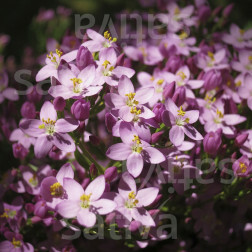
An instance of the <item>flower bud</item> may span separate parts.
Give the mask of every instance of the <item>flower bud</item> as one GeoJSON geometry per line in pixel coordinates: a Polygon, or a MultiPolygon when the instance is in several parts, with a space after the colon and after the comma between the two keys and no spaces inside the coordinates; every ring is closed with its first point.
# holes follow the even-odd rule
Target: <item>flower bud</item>
{"type": "Polygon", "coordinates": [[[195,75],[198,73],[198,69],[196,65],[195,64],[194,57],[189,57],[186,62],[189,68],[191,73],[195,75]]]}
{"type": "Polygon", "coordinates": [[[111,182],[116,179],[118,175],[117,168],[118,167],[113,166],[108,168],[107,168],[104,173],[105,179],[106,181],[111,182]]]}
{"type": "Polygon", "coordinates": [[[209,18],[211,15],[211,9],[210,7],[206,5],[203,5],[199,7],[198,12],[198,16],[200,21],[202,22],[206,22],[209,18]]]}
{"type": "Polygon", "coordinates": [[[13,149],[13,154],[15,158],[18,158],[22,160],[27,156],[28,152],[28,151],[22,144],[18,143],[14,143],[12,147],[13,149]]]}
{"type": "Polygon", "coordinates": [[[142,226],[141,222],[134,220],[130,223],[129,228],[129,230],[132,232],[136,232],[138,230],[140,230],[138,229],[142,226]]]}
{"type": "Polygon", "coordinates": [[[204,150],[205,152],[211,155],[216,155],[217,152],[220,147],[221,143],[222,143],[221,134],[220,135],[217,131],[215,132],[211,132],[207,133],[205,137],[204,138],[203,142],[204,150]]]}
{"type": "Polygon", "coordinates": [[[81,46],[78,51],[76,59],[76,64],[79,69],[79,70],[83,70],[86,67],[91,64],[95,64],[94,59],[93,61],[93,57],[90,51],[85,47],[81,46]]]}
{"type": "Polygon", "coordinates": [[[232,3],[228,5],[224,8],[223,13],[222,11],[223,16],[227,18],[229,16],[233,9],[234,5],[234,3],[232,3]]]}
{"type": "Polygon", "coordinates": [[[175,73],[182,65],[183,61],[181,59],[178,55],[173,55],[169,57],[167,62],[165,66],[165,70],[169,72],[175,73]]]}
{"type": "Polygon", "coordinates": [[[207,90],[211,90],[222,84],[222,76],[220,71],[215,70],[211,70],[207,72],[206,72],[203,77],[204,83],[204,88],[207,90]]]}
{"type": "Polygon", "coordinates": [[[172,98],[172,97],[174,94],[176,87],[175,81],[171,82],[173,83],[167,84],[166,84],[163,91],[163,95],[164,99],[172,98]]]}
{"type": "Polygon", "coordinates": [[[117,121],[115,117],[110,113],[106,113],[105,116],[105,123],[108,131],[111,132],[112,132],[112,129],[116,122],[117,121]]]}
{"type": "Polygon", "coordinates": [[[30,87],[28,90],[27,99],[31,102],[35,103],[35,104],[41,100],[42,97],[43,96],[36,91],[36,87],[34,86],[30,87]]]}
{"type": "Polygon", "coordinates": [[[40,217],[40,218],[44,218],[47,212],[48,208],[46,202],[44,200],[40,200],[42,201],[39,201],[35,204],[34,209],[34,215],[40,217]]]}
{"type": "Polygon", "coordinates": [[[239,147],[240,147],[245,143],[248,138],[249,133],[248,135],[248,133],[243,133],[239,135],[235,138],[235,145],[239,147]]]}
{"type": "Polygon", "coordinates": [[[53,103],[55,110],[59,111],[63,111],[66,105],[66,102],[64,98],[60,96],[58,97],[56,97],[53,102],[53,103]]]}
{"type": "Polygon", "coordinates": [[[156,103],[153,108],[153,112],[154,112],[156,116],[155,115],[155,120],[159,123],[163,122],[162,121],[162,113],[164,112],[165,108],[164,104],[160,103],[156,103]]]}
{"type": "Polygon", "coordinates": [[[34,209],[34,205],[31,203],[26,203],[25,205],[25,209],[28,213],[29,214],[33,213],[34,209]]]}
{"type": "Polygon", "coordinates": [[[151,137],[151,141],[153,144],[158,142],[162,136],[164,132],[165,131],[158,131],[160,132],[153,133],[151,137]]]}
{"type": "Polygon", "coordinates": [[[77,120],[83,121],[89,118],[90,106],[90,102],[86,102],[85,100],[80,99],[76,101],[75,101],[71,107],[71,112],[77,120]]]}
{"type": "Polygon", "coordinates": [[[225,99],[224,102],[224,106],[225,114],[237,114],[238,112],[237,106],[236,105],[234,101],[232,100],[234,99],[225,99]]]}
{"type": "Polygon", "coordinates": [[[97,169],[95,165],[95,164],[92,163],[90,166],[89,170],[90,172],[91,177],[96,177],[97,173],[97,169]]]}
{"type": "Polygon", "coordinates": [[[21,108],[21,114],[24,118],[29,119],[34,119],[36,116],[36,110],[35,105],[31,102],[27,101],[24,103],[23,104],[21,108]]]}
{"type": "Polygon", "coordinates": [[[186,96],[185,91],[186,93],[185,88],[186,87],[182,86],[180,87],[179,87],[176,89],[174,94],[172,98],[173,102],[179,107],[180,106],[184,103],[186,96]]]}
{"type": "Polygon", "coordinates": [[[91,135],[90,134],[89,139],[91,143],[92,144],[96,146],[100,145],[101,142],[99,138],[93,135],[91,135]]]}

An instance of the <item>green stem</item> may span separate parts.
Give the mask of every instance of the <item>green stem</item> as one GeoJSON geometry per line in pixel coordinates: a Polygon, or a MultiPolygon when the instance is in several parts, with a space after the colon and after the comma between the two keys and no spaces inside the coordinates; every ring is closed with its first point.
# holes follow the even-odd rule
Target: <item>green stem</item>
{"type": "Polygon", "coordinates": [[[105,168],[98,163],[92,156],[85,147],[83,143],[81,142],[80,141],[79,146],[81,149],[86,158],[90,160],[89,161],[95,165],[98,170],[99,174],[104,174],[105,168]]]}

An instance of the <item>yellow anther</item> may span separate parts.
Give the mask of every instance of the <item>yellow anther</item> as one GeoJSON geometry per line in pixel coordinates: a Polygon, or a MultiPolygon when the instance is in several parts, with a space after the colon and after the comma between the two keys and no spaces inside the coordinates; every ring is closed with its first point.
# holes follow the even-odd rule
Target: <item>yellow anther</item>
{"type": "MultiPolygon", "coordinates": [[[[42,117],[42,122],[46,124],[55,125],[56,121],[52,120],[49,118],[46,120],[43,118],[42,117]]],[[[41,126],[43,128],[46,126],[44,125],[45,126],[40,125],[39,128],[41,126]]]]}
{"type": "Polygon", "coordinates": [[[109,32],[107,31],[105,31],[104,34],[104,38],[108,39],[110,42],[117,42],[117,38],[112,38],[109,32]]]}
{"type": "Polygon", "coordinates": [[[132,114],[136,114],[137,115],[141,114],[141,109],[137,109],[136,107],[131,107],[130,113],[131,111],[132,114]]]}
{"type": "Polygon", "coordinates": [[[185,111],[183,111],[182,106],[179,107],[181,108],[177,111],[179,116],[184,116],[185,115],[185,111]]]}
{"type": "Polygon", "coordinates": [[[2,218],[9,218],[9,214],[8,216],[7,212],[5,212],[1,215],[0,216],[2,218]]]}
{"type": "Polygon", "coordinates": [[[208,57],[210,57],[213,62],[215,60],[214,55],[211,51],[208,51],[208,57]]]}
{"type": "Polygon", "coordinates": [[[44,126],[46,125],[42,124],[37,127],[40,129],[44,129],[46,127],[44,126]]]}
{"type": "Polygon", "coordinates": [[[217,114],[219,118],[223,118],[224,117],[223,113],[219,110],[217,108],[216,114],[217,114]]]}
{"type": "Polygon", "coordinates": [[[164,83],[164,79],[159,79],[157,82],[158,85],[162,85],[164,83]]]}
{"type": "Polygon", "coordinates": [[[73,82],[74,87],[77,85],[82,83],[82,80],[78,78],[71,78],[73,79],[69,79],[73,82]]]}
{"type": "Polygon", "coordinates": [[[52,196],[61,196],[63,191],[62,189],[63,189],[60,183],[58,182],[54,183],[54,184],[50,186],[50,192],[52,196]]]}
{"type": "Polygon", "coordinates": [[[62,56],[63,52],[57,49],[56,48],[56,53],[59,57],[60,58],[62,56]]]}
{"type": "Polygon", "coordinates": [[[229,79],[226,84],[228,85],[226,86],[231,86],[231,81],[229,79]]]}
{"type": "Polygon", "coordinates": [[[184,31],[182,31],[182,32],[179,36],[180,39],[182,40],[188,37],[188,34],[184,31]]]}
{"type": "Polygon", "coordinates": [[[136,195],[133,191],[131,191],[128,196],[130,200],[131,199],[135,199],[136,195]]]}
{"type": "Polygon", "coordinates": [[[151,76],[150,81],[154,81],[155,80],[154,76],[151,76]]]}
{"type": "Polygon", "coordinates": [[[246,30],[240,29],[240,34],[243,35],[244,35],[245,31],[246,30]]]}
{"type": "Polygon", "coordinates": [[[235,84],[236,87],[240,87],[242,83],[241,81],[237,81],[235,84]]]}
{"type": "Polygon", "coordinates": [[[176,15],[180,14],[180,10],[177,6],[174,11],[174,15],[176,15]]]}
{"type": "Polygon", "coordinates": [[[134,137],[132,141],[138,143],[136,144],[141,144],[141,141],[139,137],[140,136],[134,135],[134,137]]]}
{"type": "Polygon", "coordinates": [[[247,167],[246,164],[245,164],[242,162],[240,162],[239,167],[239,172],[244,173],[247,171],[247,167]]]}
{"type": "Polygon", "coordinates": [[[188,124],[189,122],[189,118],[187,118],[183,121],[188,124]]]}
{"type": "Polygon", "coordinates": [[[12,243],[15,248],[20,247],[21,247],[21,241],[17,240],[13,237],[12,242],[12,243]]]}
{"type": "Polygon", "coordinates": [[[38,181],[36,175],[35,174],[28,180],[30,184],[34,187],[36,187],[38,185],[38,181]]]}
{"type": "Polygon", "coordinates": [[[183,73],[185,72],[179,71],[177,74],[177,76],[181,77],[182,80],[185,80],[187,76],[183,73]]]}
{"type": "Polygon", "coordinates": [[[83,194],[80,198],[81,201],[89,201],[92,194],[91,192],[89,195],[83,194]]]}
{"type": "Polygon", "coordinates": [[[130,94],[125,94],[125,96],[127,96],[129,100],[133,100],[135,96],[136,93],[128,93],[130,94]]]}
{"type": "Polygon", "coordinates": [[[252,55],[251,55],[249,56],[248,57],[249,60],[252,64],[252,55]]]}
{"type": "Polygon", "coordinates": [[[114,70],[114,66],[111,66],[109,69],[110,72],[114,70]]]}
{"type": "Polygon", "coordinates": [[[105,70],[109,64],[110,66],[111,64],[108,60],[105,60],[103,64],[101,65],[105,67],[105,70]]]}
{"type": "Polygon", "coordinates": [[[144,57],[148,56],[147,55],[146,51],[144,47],[139,47],[139,49],[144,57]]]}

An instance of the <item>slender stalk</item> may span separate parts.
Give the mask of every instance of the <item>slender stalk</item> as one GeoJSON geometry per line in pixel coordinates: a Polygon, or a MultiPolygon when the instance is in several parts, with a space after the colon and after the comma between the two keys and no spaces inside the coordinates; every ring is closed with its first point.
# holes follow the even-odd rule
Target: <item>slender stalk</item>
{"type": "Polygon", "coordinates": [[[81,142],[80,141],[79,146],[81,149],[86,158],[90,160],[89,161],[92,163],[94,163],[94,164],[98,170],[99,174],[104,174],[105,168],[98,163],[92,156],[85,147],[83,143],[81,142]]]}

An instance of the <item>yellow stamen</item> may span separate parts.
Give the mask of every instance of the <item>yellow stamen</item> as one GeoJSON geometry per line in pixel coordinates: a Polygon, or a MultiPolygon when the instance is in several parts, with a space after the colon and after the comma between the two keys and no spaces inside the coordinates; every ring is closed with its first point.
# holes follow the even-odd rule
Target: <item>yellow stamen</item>
{"type": "Polygon", "coordinates": [[[208,55],[211,59],[213,62],[215,60],[214,55],[213,53],[209,51],[208,54],[208,55]]]}
{"type": "Polygon", "coordinates": [[[249,56],[248,57],[249,60],[252,64],[252,55],[251,55],[249,56]]]}
{"type": "Polygon", "coordinates": [[[12,242],[12,243],[15,248],[20,247],[21,247],[21,241],[17,240],[13,237],[12,242]]]}
{"type": "Polygon", "coordinates": [[[177,111],[179,116],[184,116],[185,115],[185,111],[183,111],[182,106],[179,107],[181,108],[177,111]]]}
{"type": "Polygon", "coordinates": [[[224,117],[223,113],[219,110],[217,108],[216,114],[220,117],[218,118],[223,118],[224,117]]]}
{"type": "Polygon", "coordinates": [[[183,73],[185,72],[179,71],[177,74],[177,76],[181,77],[182,80],[185,80],[187,76],[183,73]]]}
{"type": "Polygon", "coordinates": [[[105,31],[104,34],[104,38],[108,39],[110,42],[117,42],[117,38],[112,38],[109,32],[107,31],[105,31]]]}
{"type": "Polygon", "coordinates": [[[241,81],[237,81],[235,84],[236,87],[240,87],[242,83],[241,81]]]}
{"type": "Polygon", "coordinates": [[[2,218],[8,218],[10,216],[6,213],[8,212],[5,212],[1,215],[0,216],[2,218]]]}
{"type": "Polygon", "coordinates": [[[188,35],[184,30],[179,36],[180,39],[182,40],[188,37],[188,35]]]}
{"type": "Polygon", "coordinates": [[[111,64],[108,60],[105,60],[103,64],[101,65],[105,67],[105,70],[109,64],[110,66],[111,64]]]}
{"type": "Polygon", "coordinates": [[[187,118],[183,121],[188,124],[189,122],[189,118],[187,118]]]}
{"type": "Polygon", "coordinates": [[[177,6],[174,11],[174,15],[176,15],[180,14],[180,10],[177,6]]]}
{"type": "Polygon", "coordinates": [[[164,83],[164,79],[159,79],[157,82],[158,85],[162,85],[164,83]]]}
{"type": "Polygon", "coordinates": [[[247,166],[242,162],[240,162],[239,167],[239,172],[244,173],[247,171],[247,166]]]}
{"type": "Polygon", "coordinates": [[[240,34],[243,35],[244,35],[245,31],[246,30],[240,29],[240,34]]]}
{"type": "Polygon", "coordinates": [[[54,183],[54,184],[50,186],[50,192],[52,196],[61,196],[63,191],[62,189],[63,189],[60,183],[58,182],[54,183]]]}

